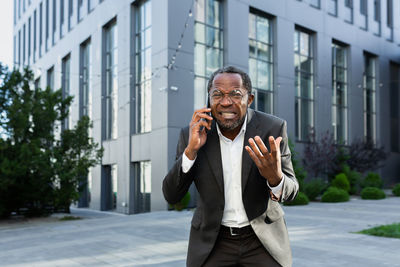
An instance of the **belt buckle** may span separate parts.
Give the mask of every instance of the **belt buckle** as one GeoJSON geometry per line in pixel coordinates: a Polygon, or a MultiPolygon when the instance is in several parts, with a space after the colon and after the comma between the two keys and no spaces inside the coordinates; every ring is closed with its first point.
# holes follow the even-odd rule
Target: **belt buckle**
{"type": "Polygon", "coordinates": [[[232,229],[232,227],[229,227],[231,236],[237,236],[240,234],[235,234],[232,229]]]}

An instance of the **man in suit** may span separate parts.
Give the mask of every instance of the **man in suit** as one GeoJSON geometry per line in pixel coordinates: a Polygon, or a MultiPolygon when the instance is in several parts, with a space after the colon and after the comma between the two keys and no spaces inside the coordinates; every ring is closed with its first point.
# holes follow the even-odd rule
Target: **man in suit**
{"type": "Polygon", "coordinates": [[[299,187],[292,167],[285,120],[249,108],[255,96],[251,94],[251,81],[246,73],[232,66],[228,66],[218,70],[212,74],[208,83],[209,107],[195,110],[189,127],[182,129],[177,148],[177,160],[163,181],[163,192],[166,199],[170,204],[178,203],[187,192],[191,184],[195,183],[198,193],[197,207],[192,218],[187,260],[187,266],[291,266],[292,262],[290,246],[282,209],[278,202],[289,201],[295,199],[299,187]]]}

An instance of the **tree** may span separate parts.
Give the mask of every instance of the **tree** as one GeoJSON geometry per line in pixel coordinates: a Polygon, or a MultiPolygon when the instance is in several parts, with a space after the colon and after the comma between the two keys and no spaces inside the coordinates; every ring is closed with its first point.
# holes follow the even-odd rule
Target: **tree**
{"type": "Polygon", "coordinates": [[[25,69],[22,73],[17,70],[10,71],[0,64],[0,217],[10,216],[11,212],[23,213],[28,216],[41,215],[62,208],[69,212],[69,205],[79,197],[79,186],[87,175],[88,168],[92,167],[99,163],[103,152],[88,134],[90,123],[88,118],[84,117],[79,121],[74,129],[64,131],[60,133],[59,129],[62,121],[68,116],[68,109],[72,101],[72,97],[63,98],[60,90],[52,91],[50,87],[43,90],[39,88],[32,88],[33,80],[33,74],[29,69],[25,69]]]}

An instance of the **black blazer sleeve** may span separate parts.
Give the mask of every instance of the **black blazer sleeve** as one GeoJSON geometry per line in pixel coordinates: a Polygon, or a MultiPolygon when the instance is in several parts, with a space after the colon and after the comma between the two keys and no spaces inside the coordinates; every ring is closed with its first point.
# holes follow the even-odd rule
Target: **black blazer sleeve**
{"type": "Polygon", "coordinates": [[[184,196],[188,190],[190,186],[193,181],[196,167],[195,164],[191,168],[188,173],[183,173],[181,165],[182,165],[182,155],[187,145],[188,137],[188,129],[187,127],[181,130],[176,153],[176,160],[173,166],[168,173],[164,179],[162,188],[164,196],[168,203],[174,204],[180,201],[184,196]]]}

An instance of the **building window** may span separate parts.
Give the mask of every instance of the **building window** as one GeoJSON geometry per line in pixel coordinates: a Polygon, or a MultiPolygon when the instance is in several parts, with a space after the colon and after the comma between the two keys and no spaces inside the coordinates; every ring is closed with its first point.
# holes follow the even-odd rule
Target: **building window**
{"type": "Polygon", "coordinates": [[[345,0],[345,4],[344,13],[345,21],[351,23],[353,23],[353,0],[345,0]]]}
{"type": "Polygon", "coordinates": [[[45,40],[46,38],[45,45],[45,49],[47,53],[49,46],[49,0],[46,0],[46,15],[45,13],[46,18],[45,33],[46,35],[45,40]]]}
{"type": "Polygon", "coordinates": [[[380,0],[374,0],[374,20],[378,22],[380,22],[380,0]]]}
{"type": "Polygon", "coordinates": [[[17,51],[17,43],[16,36],[14,36],[13,39],[13,65],[15,66],[17,63],[16,53],[17,51]]]}
{"type": "Polygon", "coordinates": [[[91,81],[92,66],[91,57],[91,43],[89,39],[81,45],[80,50],[80,76],[79,74],[80,80],[80,117],[87,116],[91,118],[92,111],[92,107],[91,98],[92,100],[91,81]]]}
{"type": "Polygon", "coordinates": [[[24,66],[27,63],[25,62],[26,58],[26,24],[24,24],[23,27],[23,51],[22,56],[23,54],[23,58],[22,62],[24,66]]]}
{"type": "Polygon", "coordinates": [[[77,11],[77,21],[78,23],[82,20],[83,16],[83,0],[78,0],[77,11]]]}
{"type": "Polygon", "coordinates": [[[313,50],[313,39],[311,34],[296,28],[294,36],[294,55],[295,77],[295,87],[296,91],[295,100],[295,132],[297,140],[306,141],[310,141],[314,133],[314,73],[313,69],[314,65],[313,50]]]}
{"type": "Polygon", "coordinates": [[[365,30],[368,30],[368,1],[366,0],[360,0],[360,11],[361,17],[363,17],[362,21],[363,21],[361,28],[365,30]]]}
{"type": "Polygon", "coordinates": [[[36,62],[37,45],[37,11],[35,8],[34,12],[34,16],[33,31],[33,62],[36,62]]]}
{"type": "Polygon", "coordinates": [[[390,106],[391,132],[390,130],[391,136],[391,152],[400,152],[400,145],[399,138],[400,134],[399,130],[400,124],[400,111],[399,106],[400,96],[399,92],[400,88],[400,83],[399,79],[400,75],[400,65],[392,63],[390,64],[391,78],[390,87],[390,106]]]}
{"type": "Polygon", "coordinates": [[[392,29],[393,27],[393,0],[387,0],[387,27],[392,29]]]}
{"type": "Polygon", "coordinates": [[[136,45],[135,50],[136,72],[135,79],[135,127],[134,132],[139,133],[150,132],[152,128],[151,125],[151,112],[152,102],[151,100],[152,96],[151,89],[152,91],[151,80],[152,67],[151,58],[151,53],[152,39],[151,41],[152,24],[151,9],[152,11],[151,1],[147,1],[140,3],[142,4],[136,8],[136,22],[135,41],[136,45]]]}
{"type": "Polygon", "coordinates": [[[117,204],[118,182],[118,177],[117,166],[118,165],[115,164],[111,165],[103,165],[104,185],[102,186],[104,189],[104,196],[103,194],[104,200],[103,198],[104,203],[103,210],[114,210],[117,208],[117,204]]]}
{"type": "Polygon", "coordinates": [[[18,17],[20,20],[21,16],[21,0],[18,0],[18,17]]]}
{"type": "Polygon", "coordinates": [[[40,80],[41,82],[40,75],[39,77],[35,79],[34,83],[34,87],[35,89],[39,89],[40,87],[40,80]]]}
{"type": "Polygon", "coordinates": [[[376,83],[377,85],[376,76],[377,72],[376,67],[377,58],[371,54],[365,53],[364,56],[364,63],[363,86],[364,112],[364,136],[366,141],[371,142],[375,144],[376,140],[376,83]]]}
{"type": "Polygon", "coordinates": [[[42,50],[43,34],[43,12],[42,3],[40,3],[39,10],[39,57],[43,56],[42,55],[42,50]]]}
{"type": "Polygon", "coordinates": [[[53,0],[53,12],[52,25],[53,23],[52,32],[52,43],[53,47],[55,44],[55,40],[56,26],[57,19],[56,18],[56,12],[57,14],[56,5],[56,0],[53,0]]]}
{"type": "Polygon", "coordinates": [[[135,192],[134,213],[140,213],[147,212],[151,211],[151,161],[143,161],[139,162],[134,162],[133,165],[134,180],[135,192]]]}
{"type": "MultiPolygon", "coordinates": [[[[62,65],[61,82],[62,94],[62,98],[65,99],[70,95],[70,54],[67,55],[67,56],[62,59],[62,65]]],[[[61,129],[64,130],[69,129],[70,125],[70,113],[67,118],[64,119],[61,124],[61,129]]]]}
{"type": "Polygon", "coordinates": [[[21,30],[19,30],[18,33],[18,64],[20,67],[21,61],[21,30]]]}
{"type": "Polygon", "coordinates": [[[309,0],[311,6],[315,7],[319,9],[320,7],[320,0],[309,0]]]}
{"type": "Polygon", "coordinates": [[[31,21],[31,17],[29,17],[28,22],[28,44],[27,42],[28,46],[28,63],[26,64],[30,65],[31,57],[31,29],[32,25],[31,21]]]}
{"type": "Polygon", "coordinates": [[[54,66],[51,67],[51,68],[47,70],[47,87],[51,87],[49,88],[54,89],[54,66]]]}
{"type": "Polygon", "coordinates": [[[212,73],[223,65],[223,11],[221,2],[216,0],[198,0],[196,3],[196,13],[194,27],[195,40],[194,55],[194,70],[195,74],[194,89],[194,108],[197,109],[205,106],[207,95],[207,84],[208,78],[212,73]]]}
{"type": "Polygon", "coordinates": [[[249,16],[249,74],[251,78],[255,96],[255,100],[253,103],[255,109],[272,114],[273,112],[273,37],[273,33],[272,20],[267,17],[260,14],[250,13],[249,16]]]}
{"type": "Polygon", "coordinates": [[[335,16],[338,16],[338,1],[336,0],[328,0],[328,14],[335,16]]]}
{"type": "Polygon", "coordinates": [[[64,9],[65,3],[64,5],[64,0],[60,0],[60,25],[59,29],[60,33],[60,40],[63,36],[64,32],[63,33],[64,23],[64,9]]]}
{"type": "Polygon", "coordinates": [[[69,0],[68,9],[68,30],[69,32],[72,28],[72,24],[73,8],[73,0],[69,0]]]}
{"type": "Polygon", "coordinates": [[[347,137],[348,129],[347,131],[348,111],[347,96],[348,80],[347,47],[333,42],[332,47],[332,124],[334,139],[337,143],[347,144],[348,136],[347,137]]]}
{"type": "Polygon", "coordinates": [[[117,61],[118,57],[117,50],[117,30],[116,23],[117,22],[113,21],[104,28],[104,56],[103,61],[104,73],[105,77],[104,82],[103,98],[104,100],[104,131],[105,129],[104,138],[105,140],[117,138],[117,108],[118,110],[117,101],[118,90],[117,67],[117,61]]]}
{"type": "Polygon", "coordinates": [[[13,12],[14,10],[13,15],[14,21],[14,25],[16,25],[17,17],[16,19],[17,15],[17,4],[16,0],[14,0],[14,7],[13,12]]]}
{"type": "Polygon", "coordinates": [[[93,12],[94,6],[93,0],[87,0],[87,4],[88,12],[87,11],[88,15],[92,10],[93,12]]]}
{"type": "Polygon", "coordinates": [[[381,6],[380,8],[381,3],[380,0],[374,0],[374,20],[372,23],[372,27],[373,33],[379,36],[381,35],[381,6]]]}

